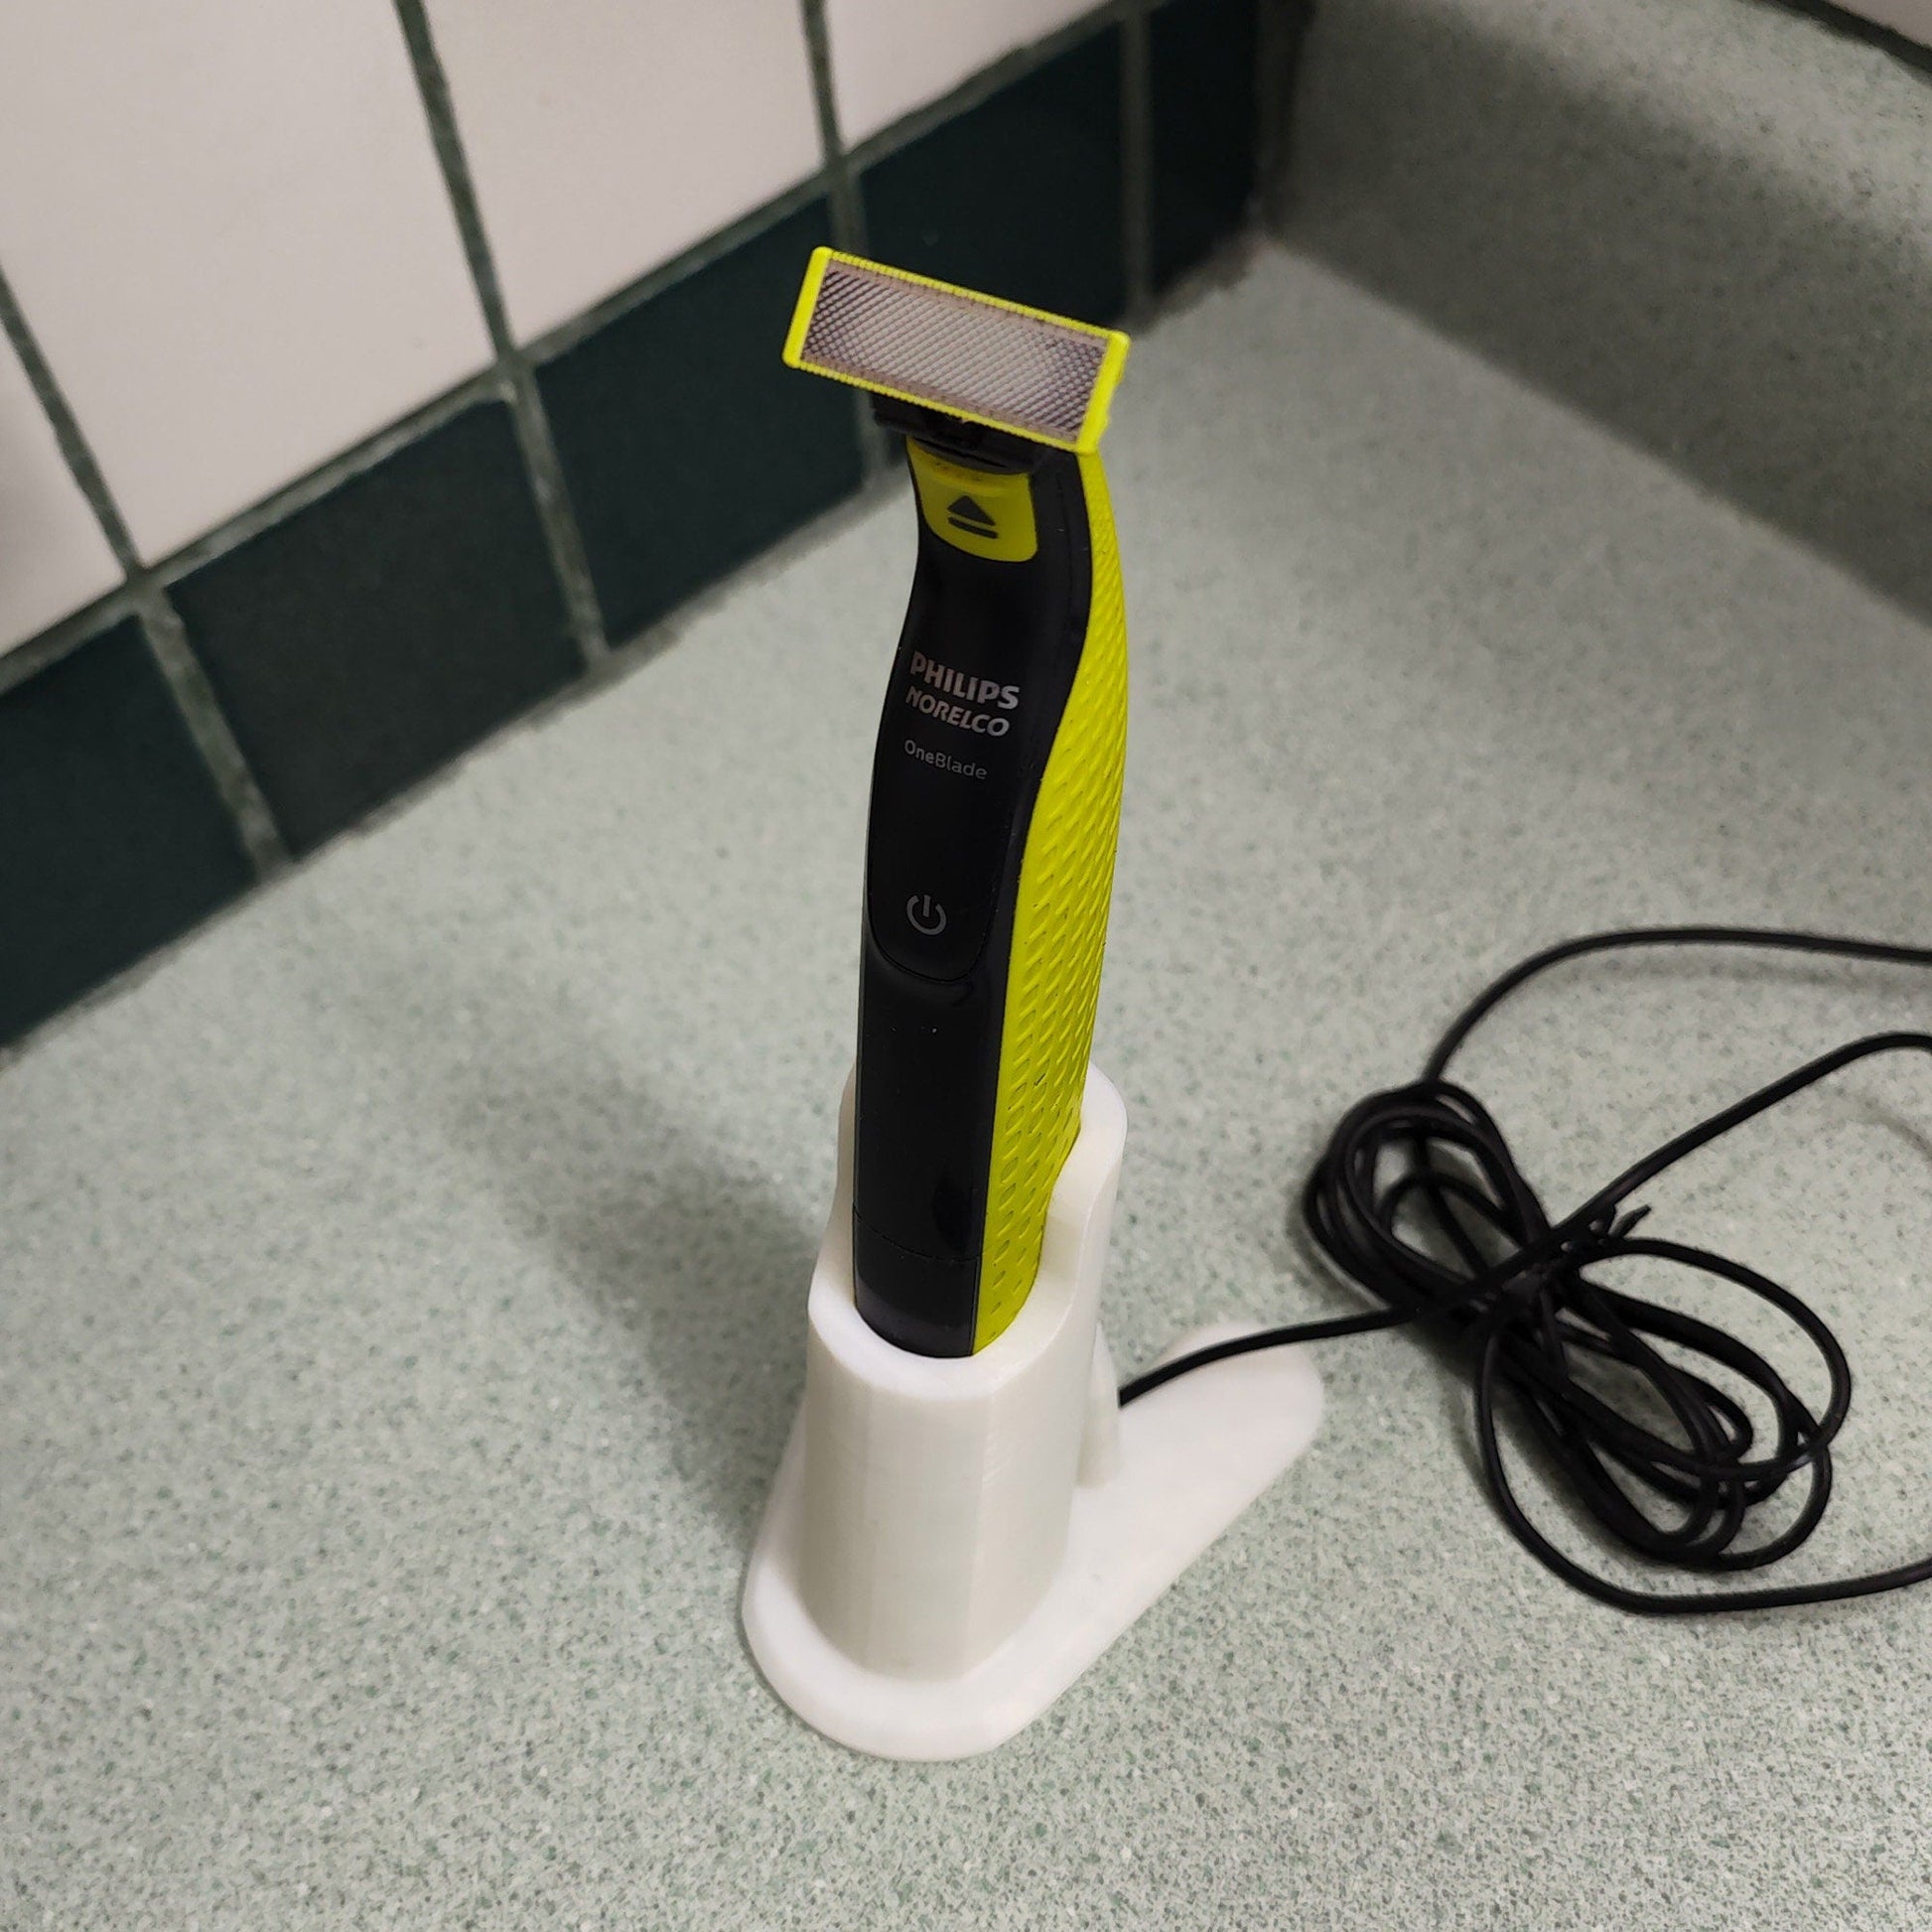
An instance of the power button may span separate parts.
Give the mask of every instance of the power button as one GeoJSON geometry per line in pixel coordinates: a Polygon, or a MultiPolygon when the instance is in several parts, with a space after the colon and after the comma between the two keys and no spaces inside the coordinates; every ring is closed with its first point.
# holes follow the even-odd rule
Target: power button
{"type": "Polygon", "coordinates": [[[995,908],[985,883],[972,877],[971,868],[946,863],[952,855],[927,849],[901,854],[878,849],[875,842],[867,914],[873,939],[887,958],[909,972],[934,981],[956,981],[970,972],[985,943],[995,908]]]}

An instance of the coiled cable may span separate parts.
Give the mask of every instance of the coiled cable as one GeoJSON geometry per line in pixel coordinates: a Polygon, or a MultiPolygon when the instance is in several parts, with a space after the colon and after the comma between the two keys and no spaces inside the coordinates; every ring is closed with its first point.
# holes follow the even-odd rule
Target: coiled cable
{"type": "Polygon", "coordinates": [[[1695,1615],[1828,1602],[1896,1588],[1932,1579],[1932,1556],[1890,1570],[1806,1586],[1657,1591],[1628,1588],[1588,1570],[1553,1545],[1522,1508],[1499,1447],[1498,1413],[1505,1402],[1529,1429],[1576,1507],[1632,1555],[1696,1574],[1760,1570],[1799,1549],[1820,1525],[1832,1496],[1832,1447],[1849,1414],[1853,1381],[1846,1354],[1827,1322],[1792,1290],[1714,1250],[1635,1232],[1650,1211],[1630,1197],[1692,1154],[1846,1067],[1880,1054],[1932,1051],[1932,1035],[1900,1031],[1863,1036],[1807,1062],[1658,1146],[1562,1217],[1553,1220],[1485,1106],[1445,1073],[1475,1027],[1529,978],[1589,953],[1645,947],[1752,947],[1932,968],[1932,950],[1795,930],[1677,925],[1590,933],[1536,953],[1493,982],[1448,1029],[1415,1083],[1370,1095],[1345,1112],[1300,1193],[1300,1216],[1318,1251],[1381,1306],[1368,1312],[1269,1329],[1188,1353],[1127,1382],[1119,1393],[1123,1406],[1192,1369],[1245,1352],[1424,1321],[1462,1343],[1472,1379],[1474,1427],[1489,1495],[1508,1529],[1537,1560],[1580,1590],[1627,1611],[1695,1615]],[[1730,1283],[1775,1308],[1823,1362],[1829,1389],[1816,1415],[1764,1355],[1713,1323],[1607,1287],[1593,1271],[1637,1256],[1730,1283]],[[1778,1533],[1750,1542],[1762,1509],[1791,1484],[1803,1485],[1800,1507],[1778,1533]],[[1742,1402],[1711,1377],[1721,1370],[1757,1395],[1770,1415],[1765,1441],[1742,1402]]]}

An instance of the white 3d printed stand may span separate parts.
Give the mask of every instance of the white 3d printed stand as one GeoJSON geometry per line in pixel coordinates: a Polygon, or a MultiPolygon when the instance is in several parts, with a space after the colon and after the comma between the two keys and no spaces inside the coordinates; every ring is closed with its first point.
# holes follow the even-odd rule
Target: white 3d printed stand
{"type": "MultiPolygon", "coordinates": [[[[1053,1192],[1036,1284],[1012,1326],[976,1356],[940,1360],[903,1352],[874,1333],[855,1309],[851,1260],[851,1087],[842,1106],[838,1188],[810,1291],[805,1394],[751,1560],[742,1611],[751,1651],[771,1686],[810,1725],[852,1748],[897,1759],[955,1759],[997,1746],[1042,1713],[1310,1444],[1320,1420],[1321,1382],[1302,1349],[1268,1349],[1193,1370],[1121,1410],[1097,1310],[1125,1135],[1125,1106],[1110,1081],[1089,1070],[1080,1134],[1053,1192]]],[[[1170,1355],[1248,1330],[1230,1323],[1182,1338],[1170,1355]]]]}

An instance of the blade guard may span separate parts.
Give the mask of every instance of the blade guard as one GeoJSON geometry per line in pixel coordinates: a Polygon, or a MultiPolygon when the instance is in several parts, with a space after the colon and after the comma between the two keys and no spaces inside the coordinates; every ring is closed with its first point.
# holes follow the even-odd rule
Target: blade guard
{"type": "Polygon", "coordinates": [[[1129,349],[1128,336],[822,247],[813,250],[782,352],[786,365],[1059,449],[1087,456],[1098,448],[1129,349]]]}

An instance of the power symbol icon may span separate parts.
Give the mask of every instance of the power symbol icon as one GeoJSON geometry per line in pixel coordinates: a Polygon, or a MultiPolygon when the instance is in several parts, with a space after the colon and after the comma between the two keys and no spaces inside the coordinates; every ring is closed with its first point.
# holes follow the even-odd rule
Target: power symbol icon
{"type": "Polygon", "coordinates": [[[907,919],[916,932],[934,938],[945,931],[948,921],[944,907],[928,895],[912,895],[906,901],[905,910],[907,919]]]}

